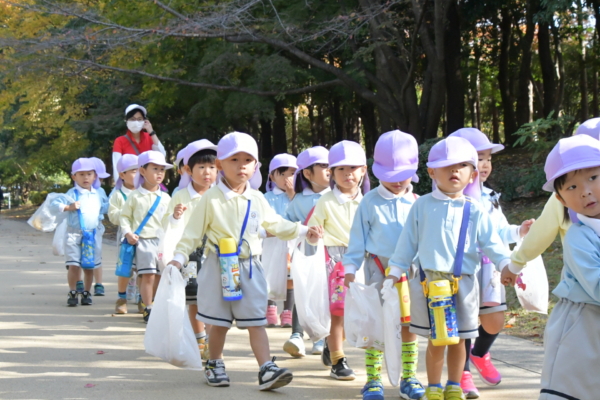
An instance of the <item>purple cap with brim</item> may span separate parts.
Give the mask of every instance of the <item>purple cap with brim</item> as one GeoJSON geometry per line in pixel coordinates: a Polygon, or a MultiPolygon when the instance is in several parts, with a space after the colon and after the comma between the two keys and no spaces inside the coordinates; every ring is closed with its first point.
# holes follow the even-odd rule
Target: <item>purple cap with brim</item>
{"type": "MultiPolygon", "coordinates": [[[[119,160],[117,164],[117,172],[122,173],[134,169],[138,169],[138,158],[136,155],[128,154],[124,154],[119,160]]],[[[115,189],[120,190],[123,184],[123,180],[119,177],[115,184],[115,189]]]]}
{"type": "Polygon", "coordinates": [[[72,174],[74,174],[78,172],[85,171],[95,171],[96,173],[96,164],[89,158],[78,158],[72,165],[71,175],[72,174]]]}
{"type": "Polygon", "coordinates": [[[268,179],[266,185],[266,190],[271,191],[274,189],[275,185],[273,181],[271,181],[270,176],[272,172],[281,167],[295,168],[296,169],[298,168],[297,161],[296,157],[290,154],[284,153],[283,154],[279,154],[274,157],[271,161],[269,165],[269,174],[268,179]]]}
{"type": "Polygon", "coordinates": [[[176,159],[174,165],[175,168],[179,168],[180,166],[180,164],[183,160],[186,148],[187,148],[187,146],[177,152],[176,159]]]}
{"type": "Polygon", "coordinates": [[[251,155],[257,162],[255,172],[249,180],[250,186],[257,191],[262,183],[262,177],[260,171],[261,164],[259,161],[257,144],[254,138],[248,134],[235,131],[225,135],[219,140],[217,148],[217,159],[222,160],[226,159],[238,153],[243,152],[251,155]]]}
{"type": "Polygon", "coordinates": [[[374,162],[372,167],[373,173],[380,181],[393,183],[405,181],[410,178],[414,182],[418,182],[418,178],[416,174],[418,167],[418,157],[419,151],[416,139],[411,135],[398,130],[383,133],[379,138],[375,146],[374,155],[374,162]]]}
{"type": "Polygon", "coordinates": [[[480,151],[491,150],[491,154],[496,153],[504,149],[505,147],[504,145],[491,143],[488,137],[484,133],[477,129],[469,127],[470,128],[462,128],[456,131],[449,135],[449,137],[461,137],[469,141],[478,152],[480,151]]]}
{"type": "MultiPolygon", "coordinates": [[[[367,164],[366,156],[365,152],[360,144],[356,142],[344,140],[332,146],[329,152],[329,167],[332,168],[343,166],[366,166],[367,164]]],[[[365,174],[362,183],[362,192],[367,193],[370,189],[370,182],[368,178],[368,174],[365,174]]],[[[330,186],[333,188],[335,184],[334,179],[330,180],[330,186]]]]}
{"type": "Polygon", "coordinates": [[[93,161],[96,166],[96,169],[97,177],[92,186],[96,189],[98,189],[101,185],[100,179],[105,179],[111,176],[106,171],[106,167],[103,161],[100,159],[96,157],[89,158],[93,161]]]}
{"type": "Polygon", "coordinates": [[[580,125],[576,130],[575,135],[585,134],[597,140],[600,140],[600,118],[593,118],[588,120],[587,120],[580,125]]]}
{"type": "Polygon", "coordinates": [[[139,168],[141,168],[145,165],[151,163],[163,166],[167,169],[173,168],[173,165],[166,162],[164,155],[160,152],[151,150],[143,153],[138,156],[138,171],[134,179],[134,184],[135,188],[139,188],[144,182],[144,179],[139,172],[139,168]]]}
{"type": "MultiPolygon", "coordinates": [[[[190,158],[195,154],[200,151],[205,150],[213,150],[216,155],[217,150],[217,146],[213,144],[213,143],[206,139],[202,139],[191,143],[178,153],[178,156],[181,155],[181,160],[183,161],[184,165],[188,165],[190,158]]],[[[192,179],[190,175],[183,169],[181,178],[178,186],[181,190],[188,185],[192,179]]]]}
{"type": "Polygon", "coordinates": [[[558,178],[570,172],[587,168],[600,167],[600,142],[585,134],[563,138],[557,143],[547,157],[544,169],[547,181],[543,186],[543,190],[550,192],[554,192],[554,181],[558,178]]]}
{"type": "MultiPolygon", "coordinates": [[[[297,177],[300,172],[304,169],[309,167],[315,164],[328,164],[329,162],[328,158],[329,152],[325,147],[321,146],[315,146],[300,153],[297,158],[297,169],[294,175],[294,186],[295,186],[297,177]]],[[[303,188],[306,188],[306,182],[303,180],[301,180],[303,188]]]]}

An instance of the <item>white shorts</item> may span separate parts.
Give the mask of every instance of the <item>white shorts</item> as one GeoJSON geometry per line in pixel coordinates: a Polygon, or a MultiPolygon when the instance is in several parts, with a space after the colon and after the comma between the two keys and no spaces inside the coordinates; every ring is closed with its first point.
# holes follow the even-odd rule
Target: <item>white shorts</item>
{"type": "Polygon", "coordinates": [[[547,322],[544,338],[544,361],[542,371],[540,400],[553,400],[576,399],[586,400],[598,398],[597,376],[598,358],[600,351],[600,337],[598,328],[600,323],[600,306],[584,303],[575,303],[566,299],[561,299],[554,308],[547,322]]]}
{"type": "MultiPolygon", "coordinates": [[[[77,228],[67,227],[67,232],[65,240],[65,264],[67,267],[71,265],[80,267],[82,233],[81,229],[77,228]]],[[[100,222],[96,230],[94,255],[95,263],[94,269],[102,266],[102,239],[105,229],[103,225],[100,222]]]]}
{"type": "Polygon", "coordinates": [[[158,250],[159,238],[139,238],[138,242],[136,246],[136,251],[133,266],[138,271],[138,275],[149,274],[159,274],[158,263],[158,250]]]}
{"type": "MultiPolygon", "coordinates": [[[[478,331],[479,323],[478,319],[479,311],[479,286],[476,275],[462,275],[462,279],[459,282],[459,289],[456,295],[456,314],[459,337],[462,339],[469,339],[478,337],[478,331]]],[[[423,291],[419,275],[409,281],[411,302],[411,316],[410,331],[421,336],[430,338],[430,324],[428,303],[423,291]]],[[[426,270],[425,272],[428,282],[445,279],[452,281],[452,274],[442,273],[426,270]]]]}
{"type": "Polygon", "coordinates": [[[502,312],[507,310],[506,297],[506,291],[503,285],[500,286],[501,294],[501,300],[500,305],[496,306],[483,306],[483,297],[482,268],[479,268],[477,272],[477,277],[479,284],[479,288],[481,297],[480,298],[480,302],[479,315],[491,314],[497,312],[502,312]]]}
{"type": "Polygon", "coordinates": [[[267,292],[267,283],[264,276],[264,272],[258,256],[252,257],[252,279],[250,279],[250,259],[239,259],[241,281],[242,299],[235,301],[224,301],[222,291],[221,270],[217,255],[209,251],[198,276],[198,291],[197,298],[198,310],[197,319],[205,323],[230,328],[235,319],[237,327],[250,327],[266,325],[266,308],[268,299],[267,292]]]}

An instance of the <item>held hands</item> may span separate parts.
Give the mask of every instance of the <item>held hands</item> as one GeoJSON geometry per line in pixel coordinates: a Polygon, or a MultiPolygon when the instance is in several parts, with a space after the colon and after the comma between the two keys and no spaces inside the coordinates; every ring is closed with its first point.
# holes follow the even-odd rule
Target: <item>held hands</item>
{"type": "Polygon", "coordinates": [[[324,234],[324,228],[321,226],[313,226],[308,229],[307,236],[307,238],[308,242],[314,245],[318,242],[318,240],[322,238],[324,234]]]}
{"type": "Polygon", "coordinates": [[[80,203],[81,202],[77,201],[73,203],[72,203],[64,208],[64,211],[75,211],[79,209],[80,207],[80,203]]]}
{"type": "Polygon", "coordinates": [[[508,265],[506,265],[501,272],[501,283],[505,286],[514,286],[516,282],[518,275],[513,273],[509,270],[508,265]]]}
{"type": "Polygon", "coordinates": [[[392,286],[396,284],[397,283],[399,279],[396,276],[392,275],[388,275],[385,280],[388,280],[392,281],[392,286]]]}
{"type": "Polygon", "coordinates": [[[182,269],[182,265],[177,261],[173,260],[169,262],[168,265],[172,265],[179,269],[180,270],[182,269]]]}
{"type": "Polygon", "coordinates": [[[346,276],[345,277],[344,284],[348,288],[350,283],[355,281],[355,274],[348,273],[344,275],[346,276]]]}
{"type": "Polygon", "coordinates": [[[527,235],[532,225],[535,221],[535,219],[524,220],[520,227],[519,232],[521,238],[522,238],[527,235]]]}
{"type": "Polygon", "coordinates": [[[130,245],[135,245],[138,243],[139,237],[139,236],[135,234],[130,232],[125,235],[125,237],[130,245]]]}
{"type": "Polygon", "coordinates": [[[187,207],[183,206],[183,204],[177,204],[174,209],[173,218],[177,220],[181,218],[182,214],[187,210],[187,207]]]}

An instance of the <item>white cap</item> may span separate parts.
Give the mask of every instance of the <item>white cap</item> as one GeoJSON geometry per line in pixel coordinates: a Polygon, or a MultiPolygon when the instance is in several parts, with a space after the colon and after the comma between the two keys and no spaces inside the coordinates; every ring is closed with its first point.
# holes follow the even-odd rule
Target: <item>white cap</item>
{"type": "Polygon", "coordinates": [[[145,119],[147,115],[147,111],[146,108],[140,105],[136,104],[130,104],[125,110],[125,115],[126,115],[132,110],[138,109],[142,112],[145,119]]]}

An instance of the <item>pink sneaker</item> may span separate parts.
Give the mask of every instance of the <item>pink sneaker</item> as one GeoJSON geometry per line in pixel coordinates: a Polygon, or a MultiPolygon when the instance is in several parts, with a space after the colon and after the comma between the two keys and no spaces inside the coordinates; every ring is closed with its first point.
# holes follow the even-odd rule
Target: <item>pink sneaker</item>
{"type": "Polygon", "coordinates": [[[479,398],[479,392],[474,384],[471,372],[467,371],[463,371],[461,380],[460,385],[467,399],[475,399],[479,398]]]}
{"type": "Polygon", "coordinates": [[[477,357],[471,353],[470,357],[471,363],[477,370],[482,380],[488,385],[493,386],[498,385],[501,381],[501,375],[491,362],[491,357],[489,352],[482,357],[477,357]]]}
{"type": "Polygon", "coordinates": [[[288,310],[284,310],[281,314],[280,316],[281,326],[283,328],[287,328],[292,327],[292,311],[288,310]]]}
{"type": "Polygon", "coordinates": [[[267,311],[266,315],[267,321],[267,327],[276,327],[277,325],[277,306],[273,305],[269,305],[267,311]]]}

